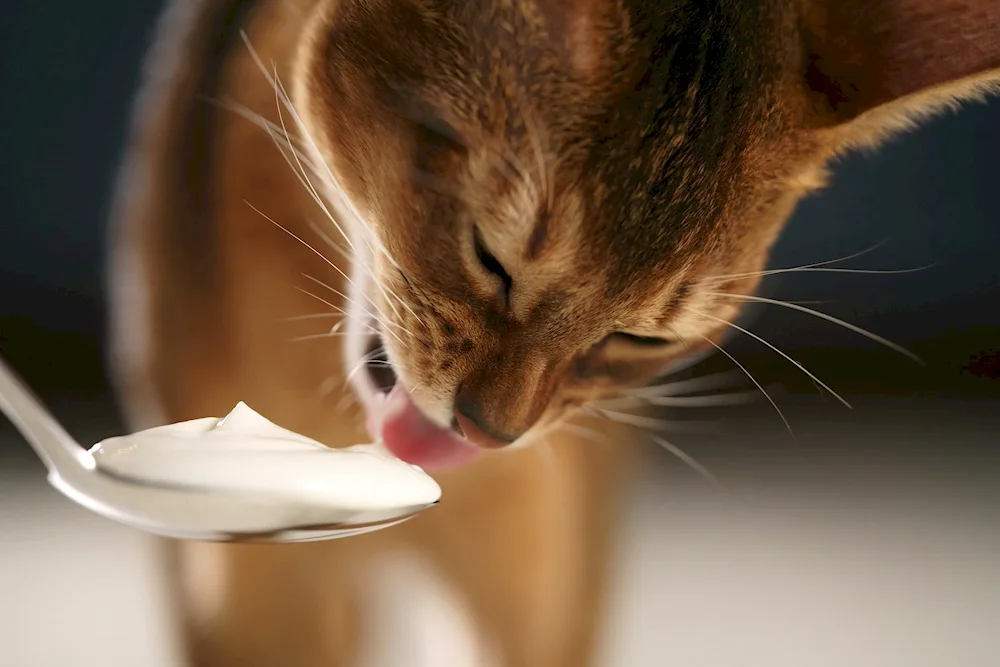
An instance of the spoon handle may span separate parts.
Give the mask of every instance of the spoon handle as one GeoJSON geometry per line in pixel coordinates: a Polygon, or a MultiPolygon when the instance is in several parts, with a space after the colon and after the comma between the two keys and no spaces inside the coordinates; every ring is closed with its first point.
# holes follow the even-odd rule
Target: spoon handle
{"type": "Polygon", "coordinates": [[[1,357],[0,359],[0,409],[20,432],[33,448],[41,460],[52,473],[67,473],[74,470],[79,470],[80,466],[93,467],[93,459],[62,427],[1,357]]]}

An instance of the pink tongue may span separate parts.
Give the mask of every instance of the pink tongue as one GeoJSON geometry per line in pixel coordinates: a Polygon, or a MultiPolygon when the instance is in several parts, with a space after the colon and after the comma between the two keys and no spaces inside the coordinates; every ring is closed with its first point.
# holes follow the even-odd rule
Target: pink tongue
{"type": "Polygon", "coordinates": [[[370,408],[368,428],[377,437],[378,422],[381,415],[381,439],[389,450],[400,459],[428,470],[452,469],[471,462],[479,455],[479,449],[466,441],[452,431],[441,427],[427,419],[411,399],[409,391],[398,382],[388,396],[376,401],[370,408]]]}

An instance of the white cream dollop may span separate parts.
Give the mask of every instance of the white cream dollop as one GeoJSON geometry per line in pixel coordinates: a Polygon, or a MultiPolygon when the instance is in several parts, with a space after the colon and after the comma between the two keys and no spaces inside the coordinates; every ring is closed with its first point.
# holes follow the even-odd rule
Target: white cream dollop
{"type": "Polygon", "coordinates": [[[318,517],[325,508],[330,516],[377,516],[382,512],[408,507],[421,508],[437,502],[442,494],[439,485],[419,468],[400,461],[374,445],[361,445],[344,449],[330,449],[316,441],[276,425],[241,402],[224,419],[206,418],[157,427],[125,436],[110,438],[95,445],[90,452],[99,468],[120,478],[157,486],[200,488],[247,495],[271,502],[314,508],[309,515],[318,517]]]}

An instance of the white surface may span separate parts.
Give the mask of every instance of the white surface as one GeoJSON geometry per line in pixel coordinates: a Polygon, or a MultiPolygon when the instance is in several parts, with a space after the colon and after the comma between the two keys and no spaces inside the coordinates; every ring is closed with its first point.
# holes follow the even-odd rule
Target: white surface
{"type": "MultiPolygon", "coordinates": [[[[995,667],[1000,648],[1000,533],[990,511],[974,515],[957,506],[918,510],[859,497],[839,498],[776,494],[753,501],[724,500],[706,489],[669,487],[659,478],[650,478],[642,488],[628,518],[622,558],[616,567],[618,581],[602,664],[611,667],[845,667],[995,667]]],[[[0,665],[7,667],[166,667],[172,664],[148,542],[139,534],[84,512],[45,487],[40,479],[15,483],[0,477],[0,528],[4,534],[0,557],[0,665]]]]}
{"type": "Polygon", "coordinates": [[[0,664],[6,667],[164,667],[172,665],[162,603],[157,583],[152,542],[142,534],[81,509],[45,485],[42,472],[31,484],[0,477],[0,528],[3,532],[0,562],[0,664]]]}

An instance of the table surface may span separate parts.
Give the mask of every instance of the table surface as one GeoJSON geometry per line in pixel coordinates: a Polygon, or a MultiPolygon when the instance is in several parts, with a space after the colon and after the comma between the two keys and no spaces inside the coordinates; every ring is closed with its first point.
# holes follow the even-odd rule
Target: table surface
{"type": "MultiPolygon", "coordinates": [[[[800,427],[795,443],[763,422],[752,422],[715,449],[712,438],[685,435],[684,444],[731,487],[721,493],[664,452],[653,452],[624,518],[611,616],[603,644],[603,665],[618,667],[701,666],[766,667],[991,667],[1000,648],[1000,495],[994,489],[1000,466],[997,403],[902,400],[871,403],[848,417],[831,407],[797,413],[792,421],[800,427]]],[[[40,466],[25,457],[0,461],[0,599],[0,664],[16,667],[100,666],[105,667],[164,667],[174,664],[148,539],[77,508],[46,485],[40,466]]],[[[81,430],[105,437],[100,423],[90,423],[81,430]]],[[[412,647],[398,666],[414,667],[412,647]]],[[[393,656],[382,656],[382,665],[396,667],[393,656]]],[[[16,438],[8,428],[0,438],[16,438]]]]}

